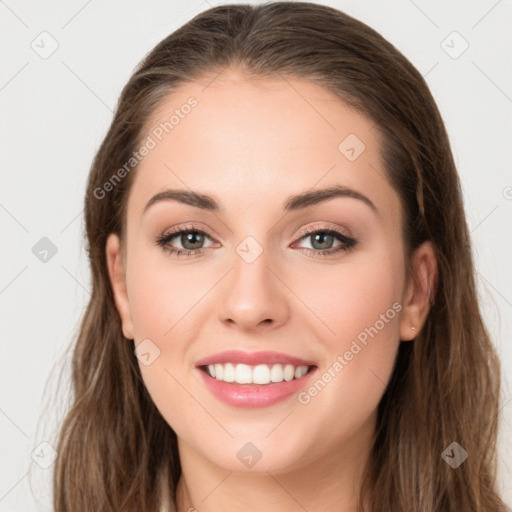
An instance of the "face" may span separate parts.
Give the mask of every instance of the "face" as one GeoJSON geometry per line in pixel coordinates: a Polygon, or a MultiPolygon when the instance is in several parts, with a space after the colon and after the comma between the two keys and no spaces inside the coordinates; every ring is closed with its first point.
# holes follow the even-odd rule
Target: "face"
{"type": "Polygon", "coordinates": [[[406,283],[401,204],[397,193],[388,182],[379,153],[379,143],[373,123],[318,85],[298,80],[247,79],[234,71],[185,85],[171,94],[155,113],[142,137],[149,149],[137,168],[127,203],[126,257],[121,257],[117,235],[110,236],[106,247],[112,284],[125,335],[134,341],[144,382],[157,408],[178,436],[180,449],[229,471],[278,472],[310,464],[335,454],[359,453],[374,431],[377,407],[391,375],[400,340],[413,339],[426,313],[413,289],[406,283]],[[338,191],[326,197],[295,198],[326,189],[338,191]],[[202,200],[181,198],[167,191],[201,194],[202,200]],[[217,379],[205,373],[208,362],[217,379]],[[184,109],[192,96],[198,103],[184,109]],[[165,124],[175,114],[171,129],[165,124]]]}

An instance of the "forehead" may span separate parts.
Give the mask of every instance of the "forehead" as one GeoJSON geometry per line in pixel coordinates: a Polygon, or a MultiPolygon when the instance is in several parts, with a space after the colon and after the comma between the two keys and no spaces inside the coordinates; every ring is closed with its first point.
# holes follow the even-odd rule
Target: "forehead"
{"type": "Polygon", "coordinates": [[[140,140],[152,140],[152,148],[138,165],[129,201],[140,212],[151,196],[168,188],[179,188],[205,192],[220,199],[221,204],[241,207],[240,197],[255,203],[282,202],[283,198],[317,186],[325,187],[338,184],[356,189],[374,197],[376,203],[394,200],[397,207],[397,197],[389,184],[381,161],[378,134],[372,121],[343,102],[331,92],[312,82],[288,77],[274,78],[249,77],[234,71],[226,71],[220,75],[205,76],[194,82],[183,84],[165,98],[152,115],[140,140]]]}

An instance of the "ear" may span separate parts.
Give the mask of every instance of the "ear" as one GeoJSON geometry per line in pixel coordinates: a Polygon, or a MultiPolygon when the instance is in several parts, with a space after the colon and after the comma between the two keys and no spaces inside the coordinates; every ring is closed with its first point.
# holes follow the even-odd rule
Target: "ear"
{"type": "Polygon", "coordinates": [[[431,242],[427,241],[420,245],[413,253],[411,263],[412,273],[406,286],[403,301],[403,308],[400,323],[400,341],[408,341],[414,339],[419,333],[424,324],[434,297],[437,279],[438,269],[434,249],[431,242]]]}
{"type": "Polygon", "coordinates": [[[107,238],[106,247],[106,255],[108,270],[116,307],[120,317],[124,336],[128,339],[133,339],[133,326],[130,311],[126,284],[124,264],[122,259],[122,255],[119,236],[112,232],[107,238]]]}

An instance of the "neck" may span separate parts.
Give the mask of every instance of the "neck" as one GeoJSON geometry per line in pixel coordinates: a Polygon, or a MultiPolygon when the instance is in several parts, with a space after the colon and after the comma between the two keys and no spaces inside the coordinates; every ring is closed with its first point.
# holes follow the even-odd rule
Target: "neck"
{"type": "Polygon", "coordinates": [[[211,512],[221,510],[252,512],[260,511],[271,512],[300,512],[318,510],[329,512],[356,512],[362,473],[369,454],[375,426],[375,417],[370,421],[359,429],[351,438],[336,448],[322,454],[309,464],[286,471],[251,473],[243,473],[221,468],[213,464],[179,438],[178,443],[182,470],[176,493],[176,512],[211,512]]]}

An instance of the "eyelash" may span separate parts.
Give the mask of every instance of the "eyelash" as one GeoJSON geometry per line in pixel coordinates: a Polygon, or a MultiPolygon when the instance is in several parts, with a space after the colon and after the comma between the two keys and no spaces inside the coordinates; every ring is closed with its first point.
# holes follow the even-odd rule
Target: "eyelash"
{"type": "MultiPolygon", "coordinates": [[[[349,237],[336,229],[328,228],[309,228],[304,231],[297,241],[307,238],[313,234],[321,233],[333,236],[343,243],[335,248],[324,250],[305,248],[299,249],[305,254],[323,257],[332,255],[341,251],[349,251],[355,247],[358,242],[353,238],[349,237]]],[[[179,235],[187,233],[201,234],[211,238],[206,232],[191,226],[180,226],[167,233],[160,236],[155,240],[156,244],[161,247],[170,254],[174,254],[177,256],[198,256],[204,253],[207,248],[191,250],[178,249],[168,246],[169,241],[179,235]]]]}

